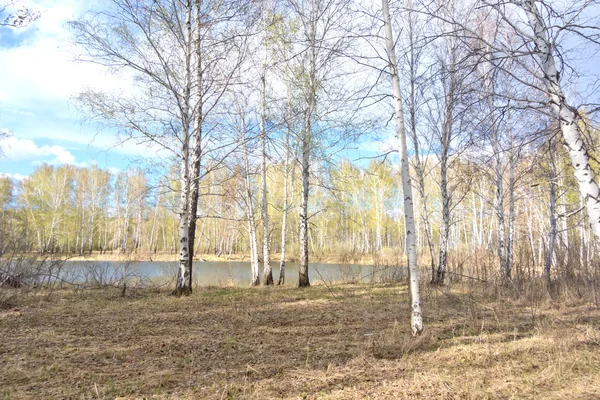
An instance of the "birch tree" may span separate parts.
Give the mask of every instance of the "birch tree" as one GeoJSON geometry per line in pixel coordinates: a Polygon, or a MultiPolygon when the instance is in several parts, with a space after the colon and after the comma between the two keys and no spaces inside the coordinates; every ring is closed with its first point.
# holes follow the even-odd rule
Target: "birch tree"
{"type": "MultiPolygon", "coordinates": [[[[289,209],[291,204],[288,193],[290,176],[290,142],[292,119],[292,101],[290,97],[287,101],[288,101],[287,111],[286,114],[284,152],[285,156],[284,167],[284,181],[283,200],[282,213],[281,236],[280,273],[279,271],[278,285],[283,285],[285,281],[286,248],[287,244],[287,222],[289,209]]],[[[293,186],[293,178],[292,181],[293,186]]]]}
{"type": "Polygon", "coordinates": [[[105,10],[92,13],[85,19],[69,23],[75,35],[75,43],[84,50],[80,60],[101,64],[114,69],[126,70],[135,77],[135,89],[127,94],[84,92],[78,98],[87,117],[117,128],[124,137],[162,149],[178,159],[180,187],[179,206],[179,266],[175,294],[190,294],[192,289],[192,269],[199,190],[198,185],[202,175],[201,161],[209,149],[224,149],[224,137],[207,137],[202,130],[208,115],[218,104],[224,92],[229,86],[244,52],[238,40],[244,36],[238,34],[239,6],[234,2],[202,2],[198,0],[163,0],[157,1],[111,0],[105,10]]]}
{"type": "Polygon", "coordinates": [[[311,188],[311,169],[333,152],[339,152],[345,145],[358,137],[365,116],[357,111],[357,106],[363,98],[367,85],[364,80],[356,79],[357,67],[348,56],[353,46],[355,38],[348,34],[355,28],[357,21],[353,19],[348,0],[288,0],[291,16],[299,26],[293,39],[294,45],[293,63],[290,71],[293,75],[293,82],[303,103],[300,107],[302,126],[299,132],[294,132],[300,147],[298,163],[300,167],[301,189],[299,212],[300,225],[299,230],[300,255],[299,260],[299,287],[310,287],[309,272],[309,221],[311,217],[309,206],[309,195],[311,188]]]}
{"type": "Polygon", "coordinates": [[[579,117],[576,111],[568,102],[561,86],[560,78],[554,55],[555,47],[551,42],[549,34],[549,29],[541,15],[534,0],[525,0],[520,3],[521,8],[525,11],[530,27],[533,32],[533,41],[535,45],[533,52],[536,57],[543,75],[542,79],[550,100],[550,106],[559,122],[564,142],[570,158],[579,187],[581,197],[585,201],[587,213],[592,230],[598,241],[600,237],[600,190],[594,172],[591,168],[586,146],[580,134],[578,122],[579,117]]]}
{"type": "Polygon", "coordinates": [[[411,311],[411,326],[413,335],[420,335],[424,329],[421,308],[419,290],[419,276],[417,260],[417,252],[415,240],[416,233],[411,182],[408,160],[405,129],[404,122],[404,116],[396,58],[394,40],[391,25],[388,0],[382,0],[383,19],[386,41],[386,45],[393,90],[393,98],[395,114],[396,132],[398,139],[398,143],[400,159],[402,180],[402,190],[404,198],[404,203],[406,238],[406,247],[410,277],[411,311]]]}
{"type": "Polygon", "coordinates": [[[431,283],[436,282],[437,272],[436,254],[431,221],[429,201],[426,188],[425,179],[427,175],[427,168],[426,155],[422,152],[421,141],[424,132],[419,132],[419,116],[425,103],[422,93],[426,90],[425,85],[430,81],[421,69],[428,67],[424,65],[426,36],[425,24],[419,13],[415,10],[416,6],[413,1],[409,0],[406,5],[405,20],[406,51],[404,55],[408,79],[407,83],[408,87],[407,99],[409,134],[413,144],[414,155],[413,160],[417,183],[416,187],[421,199],[422,216],[431,264],[431,283]]]}
{"type": "MultiPolygon", "coordinates": [[[[492,47],[496,56],[517,62],[530,78],[507,71],[518,82],[528,85],[532,90],[540,91],[546,96],[548,108],[553,118],[559,122],[563,141],[569,155],[581,197],[585,203],[590,225],[595,236],[600,238],[600,192],[595,175],[590,166],[586,143],[583,139],[578,124],[580,117],[576,109],[567,99],[563,86],[563,80],[566,70],[560,67],[566,62],[565,53],[559,50],[559,36],[567,36],[585,46],[598,46],[597,20],[593,11],[588,15],[595,2],[576,2],[565,4],[563,10],[557,10],[548,2],[529,0],[515,0],[508,3],[501,3],[493,1],[484,1],[494,12],[497,19],[514,30],[525,44],[526,48],[521,47],[513,48],[505,43],[494,43],[492,47]],[[525,27],[517,13],[525,13],[525,27]],[[527,65],[527,60],[534,61],[534,66],[527,65]]],[[[530,104],[535,104],[533,99],[530,104]]]]}

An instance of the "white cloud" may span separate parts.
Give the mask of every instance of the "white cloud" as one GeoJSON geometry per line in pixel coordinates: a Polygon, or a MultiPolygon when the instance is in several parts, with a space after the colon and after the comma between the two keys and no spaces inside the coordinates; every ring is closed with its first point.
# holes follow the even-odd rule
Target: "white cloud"
{"type": "Polygon", "coordinates": [[[363,151],[367,151],[382,154],[394,151],[397,151],[398,146],[398,142],[396,137],[392,133],[390,135],[377,141],[367,141],[362,143],[358,146],[358,150],[363,151]]]}
{"type": "Polygon", "coordinates": [[[27,178],[29,177],[27,176],[16,173],[14,174],[6,173],[0,173],[0,177],[7,177],[16,180],[21,181],[27,178]]]}
{"type": "Polygon", "coordinates": [[[55,145],[44,145],[40,147],[31,139],[21,139],[11,136],[1,140],[0,144],[7,159],[14,161],[25,160],[34,160],[38,161],[50,157],[49,164],[75,164],[75,156],[61,146],[55,145]]]}
{"type": "Polygon", "coordinates": [[[0,76],[0,101],[4,107],[8,104],[25,108],[32,101],[38,101],[50,99],[63,99],[66,107],[69,98],[87,88],[113,90],[125,86],[122,77],[110,75],[106,68],[94,64],[74,62],[70,44],[70,35],[65,23],[82,15],[91,4],[87,2],[70,0],[42,0],[22,2],[41,11],[40,19],[23,30],[14,30],[17,36],[22,35],[26,38],[18,47],[0,48],[0,63],[3,67],[3,72],[0,76]]]}

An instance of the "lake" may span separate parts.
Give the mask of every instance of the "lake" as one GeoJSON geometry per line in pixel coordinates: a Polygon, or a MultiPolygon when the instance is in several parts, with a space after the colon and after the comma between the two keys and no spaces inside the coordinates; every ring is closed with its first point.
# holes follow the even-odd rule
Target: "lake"
{"type": "MultiPolygon", "coordinates": [[[[67,261],[61,273],[62,278],[69,281],[106,284],[120,280],[125,272],[129,280],[138,278],[156,281],[164,281],[173,280],[177,273],[177,262],[133,262],[126,264],[122,262],[106,261],[67,261]]],[[[371,282],[388,281],[392,279],[404,279],[408,276],[406,266],[396,267],[349,264],[327,264],[311,263],[309,267],[309,276],[312,284],[343,282],[371,282]]],[[[193,278],[196,285],[201,286],[249,286],[251,278],[250,263],[234,261],[230,262],[193,262],[193,278]]],[[[286,285],[298,285],[298,263],[286,263],[286,285]]],[[[279,263],[272,262],[274,281],[278,282],[279,272],[279,263]]],[[[262,273],[262,263],[260,267],[262,273]]]]}

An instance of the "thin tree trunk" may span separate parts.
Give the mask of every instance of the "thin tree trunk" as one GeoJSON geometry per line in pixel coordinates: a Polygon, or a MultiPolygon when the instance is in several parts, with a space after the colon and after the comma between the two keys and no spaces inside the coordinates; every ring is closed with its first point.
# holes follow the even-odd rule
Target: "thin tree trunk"
{"type": "Polygon", "coordinates": [[[315,47],[316,35],[316,22],[312,21],[311,31],[309,32],[312,45],[310,50],[311,54],[309,73],[309,84],[304,113],[304,131],[302,137],[301,180],[302,178],[300,208],[299,212],[300,226],[299,232],[300,250],[299,277],[299,287],[306,287],[310,286],[309,275],[309,248],[308,205],[310,185],[310,151],[312,131],[312,114],[316,107],[316,92],[317,88],[316,75],[316,51],[315,47]]]}
{"type": "Polygon", "coordinates": [[[284,183],[283,206],[281,241],[281,248],[280,271],[278,285],[283,285],[285,281],[286,246],[287,225],[288,207],[288,182],[290,158],[289,142],[291,126],[291,100],[289,100],[288,107],[288,116],[285,147],[284,183]]]}
{"type": "Polygon", "coordinates": [[[261,158],[261,173],[262,195],[262,205],[261,212],[263,233],[262,237],[263,251],[263,285],[273,285],[273,276],[270,261],[270,251],[269,236],[270,230],[269,225],[268,202],[267,179],[267,165],[266,142],[266,132],[265,128],[266,110],[266,62],[263,66],[263,72],[261,78],[261,105],[260,136],[261,158]]]}
{"type": "MultiPolygon", "coordinates": [[[[188,284],[191,292],[194,251],[198,213],[198,209],[200,194],[200,187],[202,148],[203,131],[202,127],[203,117],[203,80],[202,63],[201,40],[202,39],[201,30],[202,23],[201,16],[201,0],[195,0],[196,22],[196,27],[193,41],[195,45],[195,63],[194,68],[196,75],[196,91],[195,106],[193,112],[193,129],[191,137],[191,143],[192,145],[191,154],[189,210],[190,209],[188,228],[189,254],[188,262],[189,280],[188,284]]],[[[192,44],[190,41],[190,54],[192,44]]]]}
{"type": "Polygon", "coordinates": [[[192,45],[192,5],[191,0],[188,0],[187,4],[186,21],[186,39],[185,72],[185,84],[182,102],[184,102],[182,119],[183,130],[181,162],[180,166],[181,182],[180,205],[181,209],[179,219],[179,267],[176,288],[173,294],[180,295],[189,295],[192,291],[192,271],[191,267],[192,259],[190,246],[194,245],[190,238],[190,222],[192,215],[190,208],[190,150],[189,146],[190,142],[190,132],[189,134],[190,120],[191,73],[192,45]]]}
{"type": "Polygon", "coordinates": [[[148,251],[150,253],[155,246],[154,243],[156,239],[156,233],[155,235],[157,222],[159,208],[161,196],[159,192],[157,195],[157,200],[154,213],[150,236],[148,251]]]}
{"type": "Polygon", "coordinates": [[[569,234],[567,211],[565,193],[563,181],[562,174],[557,177],[560,190],[560,205],[559,203],[561,217],[560,218],[561,225],[560,232],[562,246],[564,254],[563,256],[562,265],[570,270],[571,268],[569,264],[570,261],[569,256],[569,234]]]}
{"type": "Polygon", "coordinates": [[[406,234],[406,247],[410,277],[411,311],[411,326],[413,335],[420,335],[423,330],[423,321],[421,309],[419,290],[419,281],[417,259],[417,254],[415,242],[415,225],[412,192],[409,169],[402,103],[399,78],[398,74],[395,51],[394,40],[391,27],[388,0],[382,0],[382,5],[387,49],[389,64],[391,70],[393,90],[393,97],[395,109],[396,131],[398,136],[404,203],[406,234]]]}
{"type": "Polygon", "coordinates": [[[494,120],[492,122],[492,145],[494,153],[495,165],[495,182],[496,186],[495,201],[496,214],[498,222],[498,245],[497,249],[500,265],[501,273],[503,280],[511,279],[511,272],[507,265],[506,248],[506,227],[504,209],[504,193],[503,184],[502,161],[501,151],[494,120]]]}
{"type": "Polygon", "coordinates": [[[439,259],[435,283],[438,284],[443,284],[445,279],[448,245],[450,229],[451,196],[448,191],[448,176],[447,178],[449,159],[449,154],[452,137],[453,113],[454,108],[455,80],[454,44],[451,45],[452,57],[452,62],[449,73],[449,85],[445,100],[445,108],[441,139],[440,170],[440,187],[442,207],[442,224],[440,230],[440,240],[439,259]]]}
{"type": "Polygon", "coordinates": [[[248,227],[250,246],[251,270],[251,286],[258,286],[260,283],[260,279],[258,253],[258,247],[256,231],[256,223],[254,215],[254,211],[252,191],[250,177],[248,151],[246,141],[246,132],[245,117],[241,114],[242,148],[244,161],[245,177],[244,181],[245,185],[246,205],[246,210],[248,221],[248,227]]]}
{"type": "Polygon", "coordinates": [[[446,151],[442,150],[442,155],[440,177],[440,183],[442,207],[442,223],[440,229],[440,238],[439,259],[437,271],[434,283],[439,284],[444,284],[446,269],[448,244],[450,229],[450,199],[448,194],[447,185],[447,148],[446,151]]]}
{"type": "Polygon", "coordinates": [[[516,215],[515,210],[515,182],[514,171],[516,164],[516,156],[511,153],[509,163],[509,203],[508,226],[508,237],[506,245],[506,266],[507,270],[512,272],[514,261],[514,246],[515,224],[516,215]]]}
{"type": "Polygon", "coordinates": [[[556,182],[557,174],[554,154],[553,143],[549,143],[550,163],[550,170],[549,179],[550,185],[549,224],[550,226],[548,234],[548,242],[543,274],[549,283],[551,279],[551,269],[557,233],[556,202],[556,182]]]}

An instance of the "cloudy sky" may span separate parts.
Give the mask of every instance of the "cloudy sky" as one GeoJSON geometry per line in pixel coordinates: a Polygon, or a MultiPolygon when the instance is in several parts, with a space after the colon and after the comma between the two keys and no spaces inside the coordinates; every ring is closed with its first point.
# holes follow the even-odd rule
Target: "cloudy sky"
{"type": "Polygon", "coordinates": [[[101,88],[107,90],[123,85],[118,78],[109,74],[98,66],[75,62],[66,23],[85,13],[92,3],[86,0],[22,0],[21,3],[41,11],[41,18],[26,28],[14,29],[0,26],[0,131],[11,136],[0,141],[4,156],[0,157],[0,174],[9,175],[18,179],[28,175],[41,163],[85,165],[96,164],[103,168],[124,169],[141,154],[148,151],[143,147],[130,143],[118,146],[113,132],[99,130],[97,126],[82,121],[72,97],[86,88],[101,88]]]}
{"type": "MultiPolygon", "coordinates": [[[[0,132],[9,136],[0,139],[0,147],[4,154],[0,156],[0,175],[21,179],[29,175],[40,163],[61,164],[71,164],[81,166],[96,164],[102,168],[122,170],[131,165],[142,156],[153,155],[146,147],[130,142],[119,144],[113,131],[100,129],[97,125],[83,121],[72,98],[89,87],[107,91],[127,87],[127,81],[111,74],[100,66],[73,61],[78,50],[72,47],[67,22],[78,18],[92,7],[103,3],[84,0],[20,0],[21,4],[39,10],[41,17],[25,28],[0,27],[0,132]]],[[[354,159],[386,152],[395,147],[395,140],[391,132],[383,142],[362,142],[360,152],[350,151],[347,156],[354,159]]]]}

